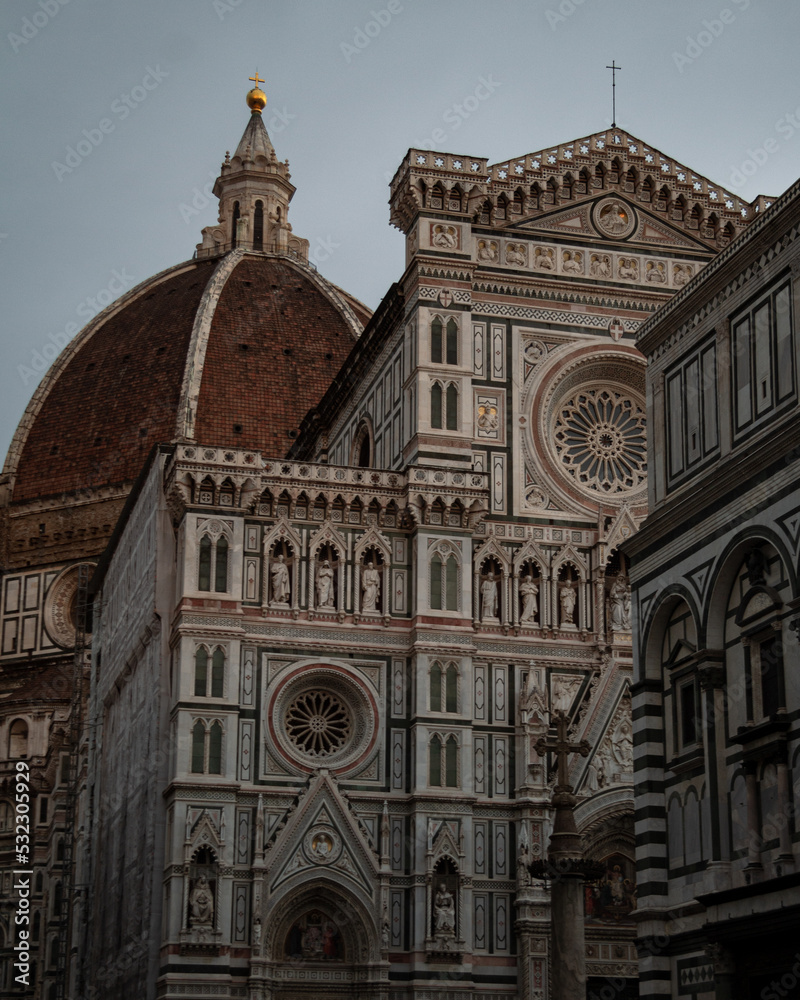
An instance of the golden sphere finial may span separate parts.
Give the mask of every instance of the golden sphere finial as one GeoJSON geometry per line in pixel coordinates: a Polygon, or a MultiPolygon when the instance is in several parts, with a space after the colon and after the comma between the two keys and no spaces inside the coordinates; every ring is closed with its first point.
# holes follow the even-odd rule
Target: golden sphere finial
{"type": "Polygon", "coordinates": [[[257,70],[254,77],[248,78],[256,84],[246,95],[246,101],[251,111],[261,113],[266,105],[267,101],[266,95],[260,88],[258,84],[265,81],[258,76],[257,70]]]}

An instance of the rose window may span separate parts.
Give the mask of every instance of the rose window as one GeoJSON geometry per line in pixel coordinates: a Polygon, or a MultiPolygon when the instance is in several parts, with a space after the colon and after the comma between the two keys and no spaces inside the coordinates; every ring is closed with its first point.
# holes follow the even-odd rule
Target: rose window
{"type": "Polygon", "coordinates": [[[286,711],[285,726],[287,735],[293,745],[309,756],[321,758],[335,753],[347,743],[350,737],[352,727],[350,714],[344,702],[331,692],[307,691],[297,696],[286,711]]]}
{"type": "Polygon", "coordinates": [[[582,488],[606,494],[615,494],[633,490],[644,483],[646,475],[645,411],[637,402],[622,393],[606,389],[590,389],[578,393],[559,406],[553,425],[555,448],[565,469],[582,488]]]}

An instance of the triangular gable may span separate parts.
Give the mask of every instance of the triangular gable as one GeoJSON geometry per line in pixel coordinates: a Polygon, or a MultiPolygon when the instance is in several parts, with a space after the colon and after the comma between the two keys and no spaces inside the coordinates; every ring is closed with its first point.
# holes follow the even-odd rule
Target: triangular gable
{"type": "Polygon", "coordinates": [[[326,772],[315,775],[285,825],[267,851],[265,859],[270,891],[274,891],[289,879],[310,875],[352,881],[371,896],[375,894],[378,862],[332,777],[326,772]]]}

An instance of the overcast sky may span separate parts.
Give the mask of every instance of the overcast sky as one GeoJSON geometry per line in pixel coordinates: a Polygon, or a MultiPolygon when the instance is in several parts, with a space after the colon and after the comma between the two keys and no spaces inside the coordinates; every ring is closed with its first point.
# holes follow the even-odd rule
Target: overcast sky
{"type": "Polygon", "coordinates": [[[269,102],[264,117],[279,158],[288,158],[297,190],[289,214],[295,233],[309,239],[321,272],[374,308],[403,269],[402,236],[388,225],[388,182],[410,145],[501,160],[606,129],[611,122],[611,61],[617,62],[617,123],[647,143],[749,200],[761,193],[778,195],[800,175],[800,79],[797,72],[800,4],[793,0],[300,0],[17,0],[0,7],[0,78],[6,115],[1,156],[6,196],[0,209],[0,253],[4,286],[0,380],[0,449],[3,453],[55,347],[122,290],[192,255],[202,227],[216,221],[216,200],[206,197],[227,148],[233,151],[249,118],[244,96],[257,67],[269,102]]]}

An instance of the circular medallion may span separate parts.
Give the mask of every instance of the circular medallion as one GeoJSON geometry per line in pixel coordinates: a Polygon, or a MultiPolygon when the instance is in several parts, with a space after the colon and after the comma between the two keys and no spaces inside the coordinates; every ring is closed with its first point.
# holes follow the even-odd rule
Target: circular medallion
{"type": "Polygon", "coordinates": [[[647,464],[644,406],[635,400],[630,393],[605,389],[584,389],[560,403],[555,414],[553,424],[553,439],[556,451],[565,469],[584,490],[609,494],[619,494],[635,490],[645,483],[647,464]]]}
{"type": "Polygon", "coordinates": [[[305,835],[303,843],[305,852],[309,859],[318,864],[329,864],[335,862],[341,854],[342,846],[341,836],[332,828],[325,826],[315,826],[305,835]]]}
{"type": "MultiPolygon", "coordinates": [[[[73,566],[63,571],[53,583],[45,600],[44,613],[44,623],[47,632],[55,644],[63,648],[74,648],[77,628],[77,604],[79,577],[79,566],[73,566]]],[[[90,578],[96,564],[91,563],[89,567],[90,578]]],[[[91,640],[87,632],[87,643],[91,640]]]]}
{"type": "Polygon", "coordinates": [[[636,214],[630,206],[614,198],[606,198],[597,203],[593,210],[593,222],[600,233],[611,238],[623,239],[631,235],[637,224],[636,214]]]}

